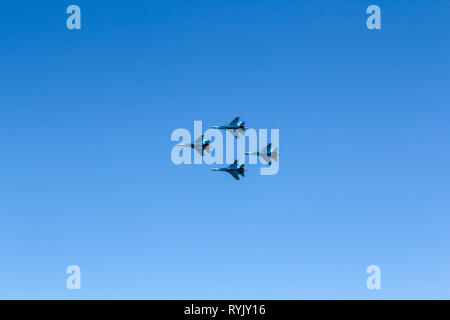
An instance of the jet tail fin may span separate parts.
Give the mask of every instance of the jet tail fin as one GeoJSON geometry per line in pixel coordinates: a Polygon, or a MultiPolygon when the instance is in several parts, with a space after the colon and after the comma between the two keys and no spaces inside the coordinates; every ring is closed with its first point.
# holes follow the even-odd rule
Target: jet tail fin
{"type": "MultiPolygon", "coordinates": [[[[238,172],[242,177],[245,177],[245,171],[243,170],[238,172]]],[[[238,164],[238,169],[244,169],[245,164],[244,166],[244,164],[240,164],[239,166],[238,164]]]]}

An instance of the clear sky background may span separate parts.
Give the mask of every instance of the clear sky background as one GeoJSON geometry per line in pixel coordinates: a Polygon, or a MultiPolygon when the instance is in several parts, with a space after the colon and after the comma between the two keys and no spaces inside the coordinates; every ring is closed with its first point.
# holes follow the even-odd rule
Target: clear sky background
{"type": "Polygon", "coordinates": [[[0,298],[79,299],[107,298],[148,299],[335,299],[450,298],[450,1],[185,1],[76,1],[1,1],[0,14],[0,298]],[[245,178],[237,182],[228,174],[212,172],[207,165],[175,166],[170,159],[172,131],[177,128],[193,129],[193,120],[202,120],[205,127],[229,122],[238,115],[252,128],[280,128],[280,172],[273,176],[259,176],[260,165],[251,165],[245,178]],[[66,7],[72,3],[82,7],[82,31],[66,29],[66,7]],[[381,6],[382,30],[367,30],[365,10],[371,3],[381,6]],[[382,268],[381,291],[366,289],[366,268],[373,263],[382,268]],[[66,289],[66,266],[74,264],[81,266],[82,290],[66,289]]]}

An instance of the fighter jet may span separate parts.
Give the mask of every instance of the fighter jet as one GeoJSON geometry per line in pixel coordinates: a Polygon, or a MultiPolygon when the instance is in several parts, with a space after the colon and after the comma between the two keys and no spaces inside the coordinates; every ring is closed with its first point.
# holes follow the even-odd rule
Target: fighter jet
{"type": "Polygon", "coordinates": [[[246,129],[244,120],[239,122],[239,117],[237,117],[227,125],[219,126],[214,126],[211,128],[216,129],[222,129],[229,130],[230,134],[231,132],[235,138],[239,138],[239,135],[240,133],[245,134],[245,129],[246,129]]]}
{"type": "Polygon", "coordinates": [[[256,155],[262,157],[270,166],[272,162],[271,160],[273,159],[276,161],[278,161],[278,157],[279,153],[278,152],[278,148],[273,149],[271,148],[271,144],[270,142],[267,146],[260,151],[258,152],[247,152],[244,154],[249,155],[256,155]]]}
{"type": "Polygon", "coordinates": [[[208,139],[203,139],[204,137],[204,135],[202,135],[193,142],[195,143],[185,144],[178,144],[178,146],[184,147],[188,147],[192,148],[197,151],[197,152],[203,156],[204,154],[204,152],[210,152],[210,147],[211,141],[208,139]]]}
{"type": "Polygon", "coordinates": [[[223,168],[213,168],[212,171],[221,171],[226,172],[230,174],[237,180],[241,179],[240,178],[239,176],[240,174],[243,178],[245,176],[244,171],[245,173],[244,164],[242,164],[238,165],[238,160],[235,160],[233,164],[232,163],[229,167],[223,168]]]}

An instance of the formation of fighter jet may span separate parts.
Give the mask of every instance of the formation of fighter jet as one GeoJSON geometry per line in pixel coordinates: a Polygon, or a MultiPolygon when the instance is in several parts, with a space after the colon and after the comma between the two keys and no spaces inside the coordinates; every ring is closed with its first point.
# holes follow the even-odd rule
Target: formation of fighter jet
{"type": "Polygon", "coordinates": [[[184,147],[188,147],[192,148],[202,155],[203,157],[205,151],[206,152],[210,152],[210,147],[211,141],[208,139],[204,139],[204,135],[203,135],[198,138],[192,143],[188,144],[178,144],[178,146],[184,147]]]}
{"type": "Polygon", "coordinates": [[[273,149],[271,148],[271,144],[270,142],[267,146],[260,151],[258,152],[247,152],[244,154],[249,155],[256,155],[262,157],[270,166],[272,163],[272,159],[274,159],[276,161],[278,161],[278,157],[279,153],[278,152],[278,148],[273,149]]]}
{"type": "Polygon", "coordinates": [[[235,117],[229,124],[220,126],[215,126],[211,127],[214,129],[218,129],[229,130],[230,134],[231,132],[235,138],[239,138],[239,134],[245,134],[245,129],[246,129],[244,121],[239,121],[239,117],[235,117]]]}
{"type": "Polygon", "coordinates": [[[213,168],[212,171],[219,171],[226,172],[230,174],[237,180],[239,180],[241,175],[243,178],[245,175],[245,173],[244,164],[238,164],[238,160],[235,160],[233,164],[232,163],[229,167],[221,168],[213,168]]]}
{"type": "MultiPolygon", "coordinates": [[[[214,129],[227,130],[232,133],[235,138],[239,138],[241,134],[245,135],[245,130],[247,129],[244,121],[239,121],[239,117],[235,117],[228,125],[218,126],[214,126],[210,128],[214,129]]],[[[178,146],[183,147],[188,147],[193,149],[203,156],[204,156],[205,152],[207,153],[211,152],[210,147],[212,142],[208,139],[204,139],[204,135],[200,135],[193,143],[187,144],[178,144],[178,146]]],[[[245,155],[255,155],[263,158],[267,164],[272,165],[272,160],[278,161],[278,148],[272,149],[270,142],[266,147],[257,152],[246,152],[245,155]]],[[[213,168],[212,171],[219,171],[226,172],[233,176],[236,180],[240,180],[240,177],[245,177],[245,173],[244,164],[238,164],[238,160],[235,160],[234,163],[227,167],[219,168],[213,168]]]]}

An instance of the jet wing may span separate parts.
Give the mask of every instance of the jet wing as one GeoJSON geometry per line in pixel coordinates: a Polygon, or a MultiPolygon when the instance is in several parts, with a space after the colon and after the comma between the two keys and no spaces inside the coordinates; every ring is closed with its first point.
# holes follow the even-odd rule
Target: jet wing
{"type": "Polygon", "coordinates": [[[229,172],[231,171],[227,171],[237,180],[241,179],[239,177],[239,175],[235,172],[233,171],[229,172]]]}
{"type": "Polygon", "coordinates": [[[203,139],[204,135],[202,135],[196,139],[194,143],[195,144],[202,144],[203,143],[203,139]]]}
{"type": "Polygon", "coordinates": [[[200,145],[194,145],[194,149],[201,155],[203,155],[202,152],[202,146],[200,145]]]}
{"type": "Polygon", "coordinates": [[[194,148],[199,154],[203,156],[204,153],[210,153],[210,145],[206,146],[203,150],[203,154],[202,151],[202,145],[194,145],[194,148]]]}
{"type": "Polygon", "coordinates": [[[230,129],[226,131],[230,132],[235,138],[239,138],[239,135],[240,131],[238,130],[230,129]]]}
{"type": "Polygon", "coordinates": [[[234,120],[230,122],[229,125],[230,126],[236,126],[239,121],[239,117],[237,117],[233,119],[234,120]]]}
{"type": "Polygon", "coordinates": [[[266,154],[260,154],[260,156],[264,159],[266,163],[271,164],[271,158],[266,154]]]}
{"type": "Polygon", "coordinates": [[[260,153],[267,153],[268,149],[269,151],[271,147],[271,143],[270,142],[267,146],[260,150],[260,153]]]}

